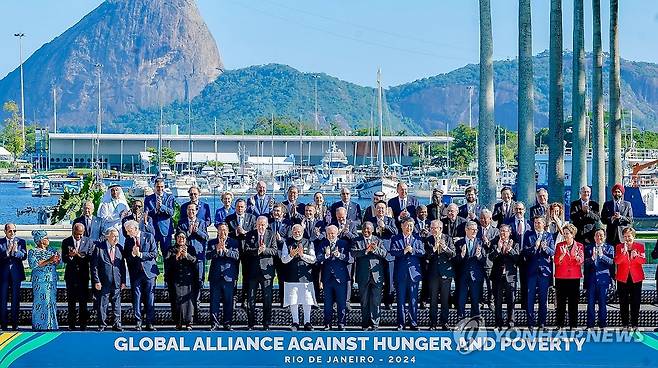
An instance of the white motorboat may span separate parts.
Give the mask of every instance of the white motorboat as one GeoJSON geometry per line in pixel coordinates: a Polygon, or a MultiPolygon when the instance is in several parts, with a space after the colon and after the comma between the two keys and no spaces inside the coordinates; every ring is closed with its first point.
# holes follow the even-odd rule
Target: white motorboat
{"type": "Polygon", "coordinates": [[[33,188],[33,180],[31,175],[27,173],[22,173],[19,175],[18,184],[18,188],[33,188]]]}
{"type": "Polygon", "coordinates": [[[187,175],[182,175],[176,178],[173,185],[171,187],[171,193],[176,197],[186,197],[189,195],[188,190],[193,186],[197,186],[197,182],[196,177],[192,175],[186,174],[187,175]]]}
{"type": "Polygon", "coordinates": [[[34,177],[33,182],[32,197],[51,197],[50,188],[50,183],[48,178],[44,175],[38,175],[34,177]]]}

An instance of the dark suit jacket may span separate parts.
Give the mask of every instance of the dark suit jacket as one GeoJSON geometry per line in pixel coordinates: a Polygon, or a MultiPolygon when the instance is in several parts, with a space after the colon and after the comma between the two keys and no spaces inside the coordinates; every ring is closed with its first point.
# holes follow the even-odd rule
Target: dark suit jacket
{"type": "Polygon", "coordinates": [[[331,246],[329,240],[325,238],[319,244],[316,248],[316,261],[322,265],[321,272],[322,278],[322,282],[326,284],[333,280],[339,283],[347,283],[349,279],[348,268],[347,270],[351,252],[351,247],[350,243],[342,239],[338,239],[335,245],[335,249],[340,253],[338,257],[334,256],[332,249],[330,256],[326,258],[326,248],[331,246]]]}
{"type": "Polygon", "coordinates": [[[429,236],[430,221],[428,217],[424,220],[420,220],[416,218],[415,220],[414,229],[414,234],[416,234],[422,240],[428,236],[429,236]]]}
{"type": "Polygon", "coordinates": [[[461,239],[455,243],[455,252],[456,250],[455,262],[460,265],[458,277],[462,280],[480,281],[484,279],[485,271],[484,269],[487,258],[487,253],[485,248],[480,239],[476,237],[474,240],[473,246],[471,252],[466,249],[466,254],[462,258],[462,250],[467,247],[466,238],[461,239]],[[478,246],[480,247],[481,251],[479,258],[476,254],[478,246]]]}
{"type": "Polygon", "coordinates": [[[135,282],[141,275],[149,279],[154,279],[160,273],[156,262],[158,253],[156,242],[152,234],[145,232],[141,232],[139,236],[139,244],[141,255],[140,257],[135,257],[131,254],[135,245],[135,239],[131,237],[126,238],[124,249],[124,255],[130,276],[131,284],[135,282]]]}
{"type": "Polygon", "coordinates": [[[524,224],[523,235],[519,235],[517,227],[518,227],[517,222],[517,221],[516,217],[512,218],[508,224],[510,226],[511,230],[511,236],[514,241],[519,244],[521,250],[523,250],[524,245],[523,241],[525,240],[524,237],[525,233],[531,231],[531,225],[528,221],[524,219],[524,224]]]}
{"type": "Polygon", "coordinates": [[[65,265],[65,271],[64,278],[67,283],[80,283],[85,285],[89,285],[90,273],[90,263],[95,246],[94,242],[90,238],[82,237],[80,240],[78,255],[69,258],[69,250],[74,248],[74,240],[72,236],[70,236],[62,240],[61,258],[65,265]]]}
{"type": "Polygon", "coordinates": [[[453,259],[456,255],[454,243],[450,242],[447,236],[442,233],[437,241],[442,242],[447,246],[447,250],[443,250],[443,247],[439,247],[438,251],[433,250],[437,239],[432,235],[431,235],[425,239],[425,251],[428,262],[428,266],[427,270],[429,278],[439,278],[443,279],[452,278],[455,276],[453,265],[453,259]]]}
{"type": "Polygon", "coordinates": [[[461,238],[465,237],[465,230],[466,220],[458,216],[451,222],[447,217],[442,220],[443,228],[442,233],[448,236],[449,242],[453,243],[461,238]]]}
{"type": "Polygon", "coordinates": [[[390,198],[388,202],[388,207],[390,207],[392,211],[394,219],[399,231],[400,229],[400,221],[399,217],[401,212],[406,209],[410,217],[415,218],[416,216],[416,209],[419,203],[416,197],[412,196],[407,196],[406,207],[401,209],[401,201],[399,197],[390,198]]]}
{"type": "MultiPolygon", "coordinates": [[[[359,204],[353,201],[350,201],[348,206],[346,219],[353,221],[360,225],[361,221],[361,209],[359,204]]],[[[342,201],[339,201],[332,204],[330,208],[332,219],[336,220],[336,210],[339,208],[344,206],[342,201]]]]}
{"type": "Polygon", "coordinates": [[[572,202],[570,208],[570,221],[578,230],[578,232],[574,238],[578,242],[585,244],[592,243],[595,230],[597,224],[600,220],[599,211],[599,204],[594,201],[589,201],[590,210],[586,213],[582,211],[582,203],[580,199],[572,202]]]}
{"type": "Polygon", "coordinates": [[[277,242],[277,248],[280,252],[285,242],[285,239],[291,236],[291,233],[293,224],[290,219],[285,218],[277,222],[275,219],[270,216],[269,219],[269,229],[274,232],[274,234],[278,233],[280,238],[277,242]]]}
{"type": "Polygon", "coordinates": [[[21,281],[25,280],[25,275],[23,262],[27,257],[26,241],[20,238],[15,238],[17,242],[17,249],[16,253],[10,256],[7,255],[8,244],[7,243],[7,238],[2,238],[0,241],[0,279],[4,282],[9,279],[10,275],[14,281],[21,281]]]}
{"type": "Polygon", "coordinates": [[[372,252],[366,253],[368,243],[363,236],[359,236],[353,241],[352,252],[356,265],[356,272],[355,279],[359,286],[364,286],[370,281],[378,285],[382,285],[387,277],[384,273],[384,265],[386,261],[387,252],[382,241],[373,235],[370,240],[378,245],[372,252]]]}
{"type": "Polygon", "coordinates": [[[372,204],[364,210],[364,212],[361,223],[363,224],[364,223],[367,221],[375,223],[374,222],[375,215],[375,211],[372,204]]]}
{"type": "Polygon", "coordinates": [[[210,267],[208,273],[208,279],[211,283],[223,281],[228,282],[236,282],[238,277],[239,253],[239,244],[237,240],[230,238],[226,238],[226,250],[219,252],[216,249],[219,240],[216,238],[209,240],[205,259],[210,259],[210,267]]]}
{"type": "Polygon", "coordinates": [[[248,269],[247,273],[250,277],[254,277],[258,279],[262,278],[268,280],[274,278],[275,269],[274,268],[274,258],[278,256],[278,249],[274,234],[271,230],[266,229],[263,239],[265,248],[263,252],[258,255],[259,243],[259,236],[257,230],[253,230],[246,234],[244,254],[248,256],[246,264],[248,269]]]}
{"type": "Polygon", "coordinates": [[[513,245],[508,253],[498,252],[498,246],[501,239],[496,239],[496,241],[492,243],[491,251],[488,255],[488,258],[492,263],[491,279],[497,281],[503,279],[510,283],[514,283],[517,279],[518,267],[517,267],[520,257],[520,253],[519,244],[512,240],[513,245]]]}
{"type": "MultiPolygon", "coordinates": [[[[492,225],[487,229],[485,231],[485,228],[481,226],[478,229],[477,237],[481,240],[487,254],[491,252],[492,245],[497,242],[500,235],[499,229],[492,225]]],[[[492,259],[488,258],[487,259],[485,266],[486,269],[491,269],[493,265],[492,259]]]]}
{"type": "Polygon", "coordinates": [[[91,226],[88,228],[86,224],[86,220],[84,215],[77,218],[73,221],[73,225],[80,223],[85,226],[84,236],[92,239],[93,242],[98,241],[102,234],[100,234],[101,224],[101,218],[92,215],[91,222],[91,226]]]}
{"type": "MultiPolygon", "coordinates": [[[[206,227],[210,226],[212,222],[212,216],[209,204],[203,201],[199,201],[197,217],[206,223],[206,227]]],[[[191,201],[189,201],[180,206],[180,211],[181,217],[185,217],[187,213],[187,208],[191,201]]]]}
{"type": "Polygon", "coordinates": [[[633,210],[630,202],[622,200],[619,206],[619,211],[621,218],[614,220],[612,218],[615,212],[614,209],[614,201],[608,201],[604,203],[601,215],[601,219],[604,224],[606,224],[606,243],[615,245],[621,243],[623,238],[622,233],[623,229],[633,224],[633,210]]]}
{"type": "Polygon", "coordinates": [[[412,253],[404,253],[405,243],[404,234],[398,234],[391,239],[390,254],[395,257],[394,274],[394,279],[398,284],[410,281],[416,283],[422,278],[421,267],[420,263],[425,254],[424,244],[421,240],[412,234],[410,240],[410,245],[412,248],[412,253]]]}
{"type": "Polygon", "coordinates": [[[195,232],[192,232],[189,220],[187,217],[180,220],[177,229],[178,231],[182,231],[186,233],[188,240],[190,244],[194,250],[193,256],[199,261],[205,260],[206,245],[209,238],[205,222],[199,221],[195,232]]]}
{"type": "MultiPolygon", "coordinates": [[[[458,216],[463,218],[467,220],[468,221],[469,219],[468,204],[466,203],[462,205],[459,208],[458,216]]],[[[479,204],[475,203],[474,208],[474,212],[475,218],[471,221],[476,221],[479,225],[479,218],[480,212],[482,207],[479,204]]]]}
{"type": "Polygon", "coordinates": [[[524,237],[524,243],[522,251],[522,255],[527,263],[527,272],[529,276],[536,276],[540,275],[546,277],[551,277],[553,273],[553,268],[552,257],[555,253],[555,244],[551,234],[548,232],[544,232],[541,241],[545,241],[547,246],[546,250],[541,249],[543,248],[536,249],[537,235],[534,231],[527,231],[524,237]]]}
{"type": "MultiPolygon", "coordinates": [[[[228,226],[229,232],[228,236],[238,241],[241,250],[244,249],[245,244],[246,234],[242,235],[236,235],[236,230],[238,227],[238,215],[234,213],[227,216],[225,221],[228,226]]],[[[247,233],[251,231],[255,228],[256,220],[257,218],[251,214],[245,213],[242,227],[247,233]]]]}
{"type": "MultiPolygon", "coordinates": [[[[603,255],[593,260],[592,255],[596,247],[595,243],[585,245],[584,254],[585,259],[584,262],[584,279],[586,287],[591,287],[596,284],[610,284],[612,281],[610,269],[614,264],[614,247],[607,243],[602,244],[603,255]]],[[[656,252],[657,248],[653,250],[656,252]]]]}
{"type": "Polygon", "coordinates": [[[509,220],[515,216],[514,205],[515,207],[515,201],[511,200],[508,206],[507,212],[504,211],[503,205],[502,201],[495,204],[493,209],[492,216],[492,220],[496,222],[498,228],[500,228],[503,224],[507,224],[509,220]]]}
{"type": "Polygon", "coordinates": [[[263,215],[268,216],[273,208],[274,202],[274,198],[266,193],[263,197],[263,204],[259,199],[257,194],[254,194],[247,199],[247,212],[257,217],[263,215]]]}
{"type": "Polygon", "coordinates": [[[335,221],[331,224],[337,227],[339,232],[338,234],[339,238],[350,242],[358,236],[358,223],[348,220],[346,222],[346,231],[343,231],[343,227],[342,227],[335,221]]]}
{"type": "Polygon", "coordinates": [[[114,289],[120,289],[121,284],[126,284],[126,273],[125,260],[122,254],[123,247],[119,244],[116,245],[114,262],[111,261],[107,241],[103,241],[98,243],[94,250],[91,262],[91,275],[93,284],[101,282],[102,287],[101,291],[108,291],[114,289]]]}
{"type": "Polygon", "coordinates": [[[308,226],[304,228],[304,234],[303,236],[314,244],[318,243],[321,240],[325,238],[326,224],[323,220],[309,220],[308,226]],[[316,229],[319,229],[319,234],[317,234],[316,229]]]}
{"type": "MultiPolygon", "coordinates": [[[[384,246],[388,252],[390,249],[390,244],[391,240],[394,236],[398,234],[398,229],[394,219],[385,215],[382,221],[383,221],[384,225],[383,227],[379,227],[376,216],[373,220],[374,230],[374,235],[383,241],[384,246]]],[[[386,257],[388,262],[392,262],[396,259],[389,252],[386,257]]]]}
{"type": "Polygon", "coordinates": [[[443,203],[436,204],[432,203],[428,205],[427,204],[428,216],[428,220],[432,221],[433,220],[441,219],[447,215],[447,206],[443,203]]]}
{"type": "MultiPolygon", "coordinates": [[[[169,239],[173,233],[174,229],[174,226],[172,218],[174,214],[174,205],[175,201],[174,196],[165,192],[162,197],[162,202],[160,208],[156,210],[157,204],[157,198],[155,193],[146,197],[144,201],[144,209],[149,215],[152,218],[154,227],[156,232],[155,235],[157,241],[160,241],[164,238],[169,239]]],[[[169,249],[162,249],[164,255],[169,249]]]]}
{"type": "Polygon", "coordinates": [[[530,218],[532,219],[537,216],[542,216],[547,217],[549,214],[548,202],[545,206],[541,206],[540,204],[536,203],[534,206],[530,207],[529,212],[530,218]]]}
{"type": "Polygon", "coordinates": [[[293,206],[290,202],[289,200],[284,200],[281,205],[284,205],[286,209],[285,218],[290,218],[299,217],[300,214],[302,217],[305,212],[305,204],[302,203],[298,200],[296,204],[293,206]],[[293,210],[294,207],[294,212],[293,210]]]}

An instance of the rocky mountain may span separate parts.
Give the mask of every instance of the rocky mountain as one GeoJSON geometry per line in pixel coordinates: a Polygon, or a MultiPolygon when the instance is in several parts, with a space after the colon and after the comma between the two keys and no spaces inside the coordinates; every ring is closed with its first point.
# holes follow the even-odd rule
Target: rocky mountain
{"type": "MultiPolygon", "coordinates": [[[[98,112],[98,68],[100,73],[104,122],[112,121],[118,116],[144,108],[183,99],[188,85],[190,96],[196,96],[208,83],[215,80],[223,66],[217,45],[200,14],[194,0],[107,0],[65,32],[36,51],[24,64],[26,119],[40,121],[42,125],[51,124],[53,111],[53,87],[57,93],[58,125],[84,129],[95,126],[98,112]]],[[[0,81],[0,101],[12,100],[20,101],[20,75],[17,68],[0,81]]]]}
{"type": "MultiPolygon", "coordinates": [[[[213,120],[217,119],[218,131],[239,130],[242,125],[253,126],[259,118],[269,118],[271,113],[296,120],[300,118],[308,122],[314,122],[314,77],[318,78],[318,100],[321,125],[325,127],[332,122],[346,129],[362,128],[369,125],[374,101],[372,88],[359,86],[324,74],[303,73],[286,65],[271,64],[228,71],[206,87],[192,102],[194,131],[213,132],[213,120]]],[[[474,86],[472,98],[472,125],[478,125],[478,91],[479,65],[472,64],[447,73],[390,88],[386,93],[388,110],[385,130],[424,134],[445,129],[447,123],[451,128],[460,122],[469,122],[469,86],[474,86]]],[[[625,109],[633,109],[634,125],[656,131],[658,119],[658,64],[622,60],[622,99],[625,109]]],[[[506,60],[494,62],[495,84],[495,116],[498,123],[515,131],[517,116],[517,60],[506,60]]],[[[535,128],[548,127],[548,53],[541,53],[534,57],[535,87],[535,128]]],[[[120,117],[109,127],[114,131],[153,132],[160,118],[159,109],[144,109],[136,113],[120,117]]],[[[187,104],[176,102],[164,108],[166,123],[179,124],[182,132],[187,132],[187,104]]],[[[565,53],[564,64],[565,98],[565,117],[570,117],[571,91],[571,53],[565,53]]],[[[604,66],[604,93],[607,93],[608,68],[604,66]]],[[[588,70],[588,90],[591,95],[591,70],[588,70]]]]}

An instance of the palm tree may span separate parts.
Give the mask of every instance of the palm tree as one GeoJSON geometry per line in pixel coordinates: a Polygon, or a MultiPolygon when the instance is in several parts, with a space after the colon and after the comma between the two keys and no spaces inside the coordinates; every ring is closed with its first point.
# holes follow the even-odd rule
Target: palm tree
{"type": "Polygon", "coordinates": [[[572,121],[573,125],[572,146],[572,158],[571,199],[575,201],[579,197],[579,193],[578,189],[587,184],[587,159],[586,161],[588,143],[585,104],[585,90],[586,86],[585,65],[584,32],[584,11],[583,0],[574,0],[573,52],[572,99],[572,121]]]}
{"type": "Polygon", "coordinates": [[[610,188],[616,183],[620,183],[622,179],[621,158],[621,120],[622,114],[620,102],[620,91],[621,87],[620,70],[619,40],[618,37],[618,0],[610,0],[610,66],[609,81],[610,89],[609,96],[610,100],[609,105],[610,120],[609,125],[608,148],[609,155],[608,160],[608,188],[610,188]]]}
{"type": "Polygon", "coordinates": [[[593,16],[593,69],[592,92],[592,107],[593,115],[592,138],[592,196],[594,200],[601,202],[605,201],[605,160],[604,131],[603,89],[603,80],[602,73],[603,55],[602,48],[600,0],[592,0],[593,16]]]}
{"type": "Polygon", "coordinates": [[[549,73],[549,163],[548,177],[549,189],[549,198],[552,203],[553,201],[562,203],[564,200],[564,158],[563,95],[564,85],[562,69],[563,60],[562,19],[562,0],[551,0],[550,19],[549,73]]]}
{"type": "Polygon", "coordinates": [[[490,0],[479,0],[480,24],[480,77],[478,143],[478,171],[479,201],[481,206],[492,208],[496,199],[496,159],[494,112],[493,60],[493,42],[491,18],[490,0]]]}
{"type": "Polygon", "coordinates": [[[530,0],[519,0],[519,50],[518,71],[519,75],[518,98],[518,185],[517,192],[519,200],[525,203],[532,203],[536,187],[535,174],[535,155],[534,122],[533,116],[534,112],[533,73],[532,46],[531,7],[530,0]]]}

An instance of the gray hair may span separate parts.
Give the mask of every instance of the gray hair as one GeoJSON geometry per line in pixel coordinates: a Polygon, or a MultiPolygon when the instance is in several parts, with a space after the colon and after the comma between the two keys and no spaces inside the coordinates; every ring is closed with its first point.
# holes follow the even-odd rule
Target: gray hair
{"type": "Polygon", "coordinates": [[[372,231],[374,230],[374,226],[372,222],[368,221],[367,221],[363,223],[362,227],[363,229],[368,228],[372,231]]]}
{"type": "Polygon", "coordinates": [[[139,225],[137,221],[133,220],[129,220],[124,223],[124,229],[128,230],[129,229],[138,229],[139,227],[139,225]]]}
{"type": "Polygon", "coordinates": [[[113,227],[109,227],[111,228],[106,229],[105,233],[103,234],[107,237],[113,232],[119,235],[119,233],[117,229],[113,227]]]}
{"type": "Polygon", "coordinates": [[[485,208],[481,210],[480,214],[481,216],[483,215],[489,218],[492,216],[492,212],[487,208],[485,208]]]}

